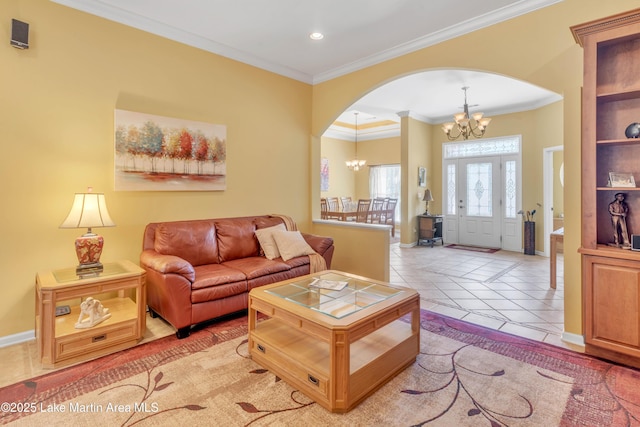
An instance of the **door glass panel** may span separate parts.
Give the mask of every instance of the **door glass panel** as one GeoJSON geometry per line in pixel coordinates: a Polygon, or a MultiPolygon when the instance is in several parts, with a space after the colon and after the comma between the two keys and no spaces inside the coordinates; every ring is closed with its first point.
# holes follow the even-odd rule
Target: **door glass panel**
{"type": "Polygon", "coordinates": [[[472,163],[467,165],[467,216],[492,216],[492,163],[472,163]]]}
{"type": "Polygon", "coordinates": [[[449,164],[447,167],[447,214],[452,215],[456,215],[456,197],[457,199],[456,190],[456,164],[449,164]]]}
{"type": "Polygon", "coordinates": [[[443,155],[445,159],[481,156],[492,156],[504,154],[514,154],[520,151],[520,136],[511,136],[513,137],[498,138],[489,140],[448,143],[443,144],[443,155]]]}
{"type": "Polygon", "coordinates": [[[516,161],[506,161],[505,164],[505,218],[515,218],[517,214],[516,211],[516,161]]]}

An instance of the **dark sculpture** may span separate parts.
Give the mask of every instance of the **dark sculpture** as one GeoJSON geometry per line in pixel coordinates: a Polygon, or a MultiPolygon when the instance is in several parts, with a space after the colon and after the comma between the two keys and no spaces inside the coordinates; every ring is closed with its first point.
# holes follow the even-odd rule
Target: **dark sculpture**
{"type": "Polygon", "coordinates": [[[626,219],[628,212],[628,207],[625,201],[626,193],[617,193],[615,196],[615,200],[609,204],[609,211],[611,218],[613,228],[614,242],[610,244],[610,246],[621,247],[625,249],[629,249],[631,248],[627,226],[626,219]]]}

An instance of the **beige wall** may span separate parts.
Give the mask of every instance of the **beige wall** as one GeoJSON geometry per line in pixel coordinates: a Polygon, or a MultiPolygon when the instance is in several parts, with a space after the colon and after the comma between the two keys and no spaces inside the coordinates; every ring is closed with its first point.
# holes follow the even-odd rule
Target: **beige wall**
{"type": "Polygon", "coordinates": [[[84,192],[88,186],[105,193],[110,212],[117,226],[98,230],[105,237],[104,262],[123,258],[138,262],[144,225],[153,221],[273,213],[285,213],[297,220],[302,230],[310,227],[309,182],[311,86],[55,4],[47,0],[1,0],[0,25],[5,42],[0,44],[0,117],[2,164],[0,169],[2,205],[0,212],[0,254],[2,277],[0,285],[0,337],[34,329],[34,285],[36,272],[77,265],[73,242],[84,230],[57,229],[70,208],[74,192],[84,192]],[[227,125],[227,190],[222,192],[114,192],[113,153],[113,115],[116,108],[227,125]],[[30,50],[18,50],[8,44],[12,17],[30,23],[30,50]]]}
{"type": "MultiPolygon", "coordinates": [[[[346,167],[345,161],[353,159],[354,153],[353,143],[338,139],[322,137],[322,146],[321,157],[328,159],[329,169],[329,186],[328,191],[321,191],[321,197],[336,197],[349,196],[354,197],[355,193],[355,184],[353,172],[346,167]]],[[[319,199],[315,202],[319,203],[319,199]]]]}
{"type": "Polygon", "coordinates": [[[320,235],[327,235],[333,237],[336,250],[340,252],[340,256],[334,256],[331,268],[336,270],[345,271],[379,280],[390,281],[390,238],[389,225],[351,224],[333,221],[315,221],[314,226],[314,232],[320,235]]]}
{"type": "MultiPolygon", "coordinates": [[[[565,332],[582,334],[581,287],[580,258],[577,252],[580,242],[581,219],[580,206],[580,117],[580,90],[582,83],[582,50],[573,40],[569,26],[632,9],[638,6],[636,0],[621,0],[614,2],[603,2],[599,0],[565,0],[559,3],[529,14],[388,61],[317,85],[313,86],[312,131],[313,135],[321,135],[333,120],[349,105],[369,91],[401,76],[424,70],[442,68],[462,68],[493,72],[530,82],[563,95],[562,120],[563,129],[562,142],[565,148],[565,175],[575,177],[564,184],[565,215],[565,332]],[[461,56],[460,52],[473,52],[461,56]]],[[[534,189],[526,195],[525,205],[541,197],[534,189]]]]}
{"type": "Polygon", "coordinates": [[[355,193],[356,199],[365,199],[370,197],[369,186],[369,166],[388,164],[400,164],[400,137],[393,138],[385,138],[377,140],[358,141],[358,154],[361,159],[367,160],[367,166],[363,169],[357,172],[351,172],[355,180],[355,193]]]}
{"type": "Polygon", "coordinates": [[[415,119],[406,114],[401,120],[402,136],[402,183],[403,195],[401,201],[401,244],[412,244],[416,242],[418,235],[417,230],[418,226],[416,216],[424,212],[424,204],[421,200],[424,190],[434,184],[433,176],[436,171],[432,159],[432,137],[430,133],[431,126],[415,119]],[[418,184],[418,167],[425,167],[427,172],[427,187],[421,188],[418,184]]]}
{"type": "Polygon", "coordinates": [[[353,200],[369,198],[369,166],[400,163],[400,138],[396,137],[373,140],[358,141],[358,159],[367,161],[366,166],[359,171],[355,172],[346,167],[345,162],[354,158],[355,154],[355,144],[351,141],[321,137],[321,156],[329,160],[330,167],[329,190],[321,193],[321,197],[332,197],[351,196],[353,200]]]}

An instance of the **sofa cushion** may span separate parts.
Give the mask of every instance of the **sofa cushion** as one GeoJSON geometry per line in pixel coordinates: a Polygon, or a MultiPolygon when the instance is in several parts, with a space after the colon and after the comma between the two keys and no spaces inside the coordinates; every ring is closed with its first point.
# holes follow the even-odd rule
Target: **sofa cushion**
{"type": "Polygon", "coordinates": [[[251,219],[243,218],[228,219],[216,220],[215,227],[217,238],[219,261],[221,263],[232,260],[255,256],[259,256],[259,245],[255,233],[256,226],[251,219]]]}
{"type": "Polygon", "coordinates": [[[283,260],[285,261],[304,255],[309,255],[315,253],[315,252],[309,245],[299,231],[275,231],[272,236],[276,242],[278,249],[283,260]]]}
{"type": "Polygon", "coordinates": [[[194,266],[209,264],[214,263],[218,263],[218,250],[213,222],[207,221],[178,221],[174,222],[159,223],[155,231],[154,250],[160,254],[177,256],[187,261],[194,266]]]}
{"type": "Polygon", "coordinates": [[[280,257],[280,253],[278,249],[277,245],[273,237],[273,234],[276,230],[287,231],[283,223],[274,226],[256,230],[255,233],[258,240],[266,258],[272,260],[276,258],[280,257]]]}
{"type": "Polygon", "coordinates": [[[245,274],[238,270],[234,269],[218,264],[202,265],[195,268],[196,278],[192,285],[191,300],[192,304],[220,299],[247,292],[247,283],[245,274]]]}
{"type": "Polygon", "coordinates": [[[252,257],[248,258],[239,259],[226,262],[223,265],[237,270],[242,272],[247,278],[249,280],[262,276],[267,276],[276,273],[289,270],[291,267],[286,263],[279,259],[274,260],[270,260],[263,257],[252,257]]]}
{"type": "Polygon", "coordinates": [[[310,257],[305,255],[306,256],[301,256],[289,259],[290,260],[284,261],[284,262],[292,268],[292,269],[310,264],[310,257]]]}

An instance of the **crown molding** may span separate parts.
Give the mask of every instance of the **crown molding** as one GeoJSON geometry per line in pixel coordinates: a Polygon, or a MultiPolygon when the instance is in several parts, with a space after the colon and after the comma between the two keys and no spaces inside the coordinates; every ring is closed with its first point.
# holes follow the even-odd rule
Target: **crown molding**
{"type": "Polygon", "coordinates": [[[560,2],[565,0],[536,0],[526,1],[522,0],[517,3],[469,20],[465,21],[423,37],[351,63],[317,75],[313,76],[313,84],[318,84],[367,67],[437,44],[472,32],[516,17],[560,2]]]}
{"type": "Polygon", "coordinates": [[[49,0],[55,3],[75,9],[144,31],[197,48],[268,71],[306,83],[311,84],[313,80],[312,76],[294,69],[267,61],[228,46],[166,24],[101,3],[86,3],[81,0],[49,0]]]}
{"type": "Polygon", "coordinates": [[[516,3],[473,19],[462,22],[450,27],[429,35],[364,58],[334,69],[313,76],[291,68],[270,62],[222,44],[186,31],[168,25],[100,2],[88,2],[81,0],[49,0],[55,3],[88,13],[194,47],[241,62],[246,64],[309,84],[317,84],[424,48],[536,10],[564,0],[521,0],[516,3]]]}

